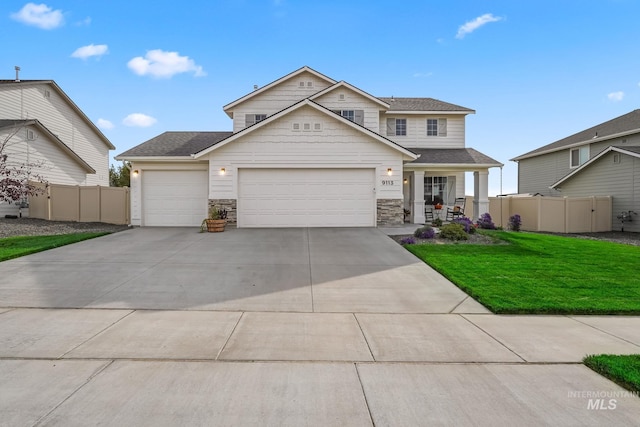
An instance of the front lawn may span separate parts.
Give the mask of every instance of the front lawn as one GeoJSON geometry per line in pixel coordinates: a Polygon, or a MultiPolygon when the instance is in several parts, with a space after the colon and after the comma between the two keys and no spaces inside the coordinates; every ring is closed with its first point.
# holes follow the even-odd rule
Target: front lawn
{"type": "Polygon", "coordinates": [[[110,233],[80,233],[59,235],[39,236],[24,236],[4,238],[0,239],[0,261],[4,261],[10,259],[19,257],[81,241],[105,235],[110,233]]]}
{"type": "Polygon", "coordinates": [[[623,387],[634,392],[640,393],[640,354],[630,355],[604,355],[595,355],[586,357],[583,361],[589,368],[611,380],[623,387]]]}
{"type": "Polygon", "coordinates": [[[466,292],[495,313],[508,314],[640,314],[640,247],[601,241],[532,233],[521,233],[497,231],[490,234],[510,244],[499,245],[406,245],[407,249],[438,271],[466,292]]]}

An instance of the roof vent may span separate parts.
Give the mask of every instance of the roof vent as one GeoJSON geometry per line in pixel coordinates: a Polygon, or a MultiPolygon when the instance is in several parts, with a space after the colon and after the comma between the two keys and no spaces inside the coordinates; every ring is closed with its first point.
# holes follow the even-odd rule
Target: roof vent
{"type": "Polygon", "coordinates": [[[598,132],[595,132],[595,136],[594,134],[593,139],[597,138],[598,136],[598,132]]]}
{"type": "Polygon", "coordinates": [[[254,90],[257,90],[258,89],[258,85],[254,84],[253,87],[254,90]]]}
{"type": "Polygon", "coordinates": [[[15,68],[16,75],[15,82],[20,82],[19,75],[19,73],[21,69],[19,66],[15,66],[14,68],[15,68]]]}

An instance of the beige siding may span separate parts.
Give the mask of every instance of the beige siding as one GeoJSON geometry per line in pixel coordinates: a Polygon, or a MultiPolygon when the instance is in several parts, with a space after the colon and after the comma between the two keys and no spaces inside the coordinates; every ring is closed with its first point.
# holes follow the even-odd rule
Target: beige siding
{"type": "Polygon", "coordinates": [[[386,114],[380,113],[380,134],[405,147],[410,148],[465,148],[465,120],[464,116],[456,115],[402,115],[386,114]],[[402,118],[407,119],[407,136],[388,136],[386,126],[387,118],[402,118]],[[427,136],[427,119],[438,119],[441,118],[447,118],[447,137],[435,136],[427,136]]]}
{"type": "Polygon", "coordinates": [[[630,223],[625,223],[625,231],[635,231],[640,232],[640,158],[620,154],[620,163],[613,163],[614,153],[610,152],[561,185],[561,192],[562,196],[578,197],[607,195],[613,197],[612,218],[613,230],[620,230],[620,221],[615,217],[622,212],[632,210],[639,213],[630,223]]]}
{"type": "Polygon", "coordinates": [[[330,110],[364,110],[364,126],[378,134],[380,130],[380,114],[381,106],[362,95],[345,87],[341,87],[313,100],[330,110]],[[340,94],[344,95],[344,99],[340,99],[340,94]]]}
{"type": "Polygon", "coordinates": [[[34,84],[24,83],[18,86],[0,86],[0,117],[12,119],[37,119],[96,170],[96,174],[87,174],[85,185],[109,185],[108,166],[109,149],[105,144],[57,91],[47,84],[34,84]],[[44,96],[46,91],[49,96],[44,96]]]}
{"type": "Polygon", "coordinates": [[[307,98],[329,86],[327,82],[308,72],[304,72],[284,81],[260,94],[239,104],[233,111],[233,131],[237,132],[245,128],[245,118],[246,114],[265,114],[268,116],[282,110],[303,99],[307,98]],[[312,82],[312,87],[307,86],[307,82],[312,82]],[[304,82],[304,87],[300,87],[300,82],[304,82]]]}
{"type": "Polygon", "coordinates": [[[402,199],[402,156],[398,151],[333,118],[310,107],[305,107],[259,129],[209,154],[210,166],[210,199],[237,199],[237,169],[245,167],[289,168],[293,167],[314,168],[376,168],[376,199],[402,199]],[[313,129],[315,123],[321,123],[322,131],[293,131],[293,123],[309,123],[313,129]],[[387,168],[392,168],[392,176],[387,175],[387,168]],[[227,171],[224,175],[219,174],[222,167],[227,171]]]}

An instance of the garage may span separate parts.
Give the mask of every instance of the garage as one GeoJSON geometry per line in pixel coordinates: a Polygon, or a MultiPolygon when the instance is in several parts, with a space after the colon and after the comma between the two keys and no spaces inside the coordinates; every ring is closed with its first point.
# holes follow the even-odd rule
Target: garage
{"type": "Polygon", "coordinates": [[[208,175],[206,170],[148,170],[142,172],[143,226],[199,226],[207,214],[208,194],[208,175]]]}
{"type": "Polygon", "coordinates": [[[374,169],[240,169],[238,179],[238,227],[328,227],[375,226],[375,216],[374,169]]]}

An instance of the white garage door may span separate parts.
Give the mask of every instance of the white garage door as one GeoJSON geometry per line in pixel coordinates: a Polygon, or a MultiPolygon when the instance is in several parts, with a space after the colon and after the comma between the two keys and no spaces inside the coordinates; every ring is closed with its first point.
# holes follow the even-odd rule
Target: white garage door
{"type": "Polygon", "coordinates": [[[375,226],[374,169],[239,169],[238,227],[294,227],[375,226]]]}
{"type": "Polygon", "coordinates": [[[199,226],[207,214],[208,192],[208,180],[206,171],[143,171],[142,177],[143,219],[143,226],[199,226]]]}

